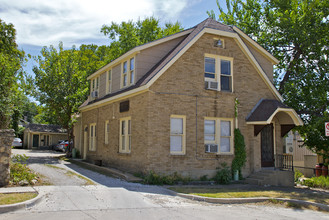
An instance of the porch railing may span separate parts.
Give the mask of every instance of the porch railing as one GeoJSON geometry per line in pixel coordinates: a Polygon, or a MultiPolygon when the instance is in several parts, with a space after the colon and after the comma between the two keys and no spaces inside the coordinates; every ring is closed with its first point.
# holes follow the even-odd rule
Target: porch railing
{"type": "Polygon", "coordinates": [[[277,154],[275,160],[275,168],[282,170],[286,170],[293,171],[294,168],[293,163],[293,155],[287,154],[277,154]]]}

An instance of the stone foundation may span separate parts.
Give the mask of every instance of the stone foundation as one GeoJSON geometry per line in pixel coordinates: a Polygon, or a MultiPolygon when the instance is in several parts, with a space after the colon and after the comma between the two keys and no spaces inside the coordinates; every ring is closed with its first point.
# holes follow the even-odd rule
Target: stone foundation
{"type": "Polygon", "coordinates": [[[0,130],[0,187],[8,185],[10,176],[10,171],[9,166],[11,154],[11,148],[12,142],[15,136],[14,131],[13,129],[3,129],[5,130],[0,130]]]}

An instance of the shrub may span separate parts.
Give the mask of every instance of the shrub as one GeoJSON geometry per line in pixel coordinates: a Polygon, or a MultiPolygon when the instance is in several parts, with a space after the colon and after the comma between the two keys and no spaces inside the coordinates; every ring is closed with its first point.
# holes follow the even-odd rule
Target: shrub
{"type": "Polygon", "coordinates": [[[231,172],[229,168],[226,163],[223,163],[221,164],[222,168],[216,172],[216,174],[214,178],[214,181],[218,184],[227,184],[231,181],[232,175],[231,177],[231,172]]]}
{"type": "Polygon", "coordinates": [[[36,174],[31,171],[27,166],[26,164],[21,164],[24,162],[29,158],[25,155],[16,155],[12,157],[12,161],[10,163],[10,180],[12,184],[17,185],[22,181],[26,181],[29,184],[33,184],[33,180],[38,178],[36,174]]]}
{"type": "Polygon", "coordinates": [[[208,181],[208,175],[204,175],[200,177],[200,181],[208,181]]]}
{"type": "Polygon", "coordinates": [[[298,179],[304,176],[300,171],[296,169],[294,173],[294,181],[297,182],[300,180],[298,179]]]}
{"type": "Polygon", "coordinates": [[[178,182],[182,182],[185,184],[192,180],[191,179],[187,177],[183,177],[176,172],[170,175],[164,176],[159,175],[152,171],[151,170],[148,174],[143,177],[143,179],[145,184],[156,185],[170,185],[177,184],[178,182]]]}
{"type": "Polygon", "coordinates": [[[239,171],[239,178],[242,179],[241,168],[245,165],[246,161],[246,153],[245,146],[244,137],[239,129],[234,129],[234,152],[235,156],[232,162],[232,173],[234,173],[234,171],[239,171]]]}
{"type": "Polygon", "coordinates": [[[303,183],[305,185],[311,187],[323,188],[324,189],[329,189],[329,177],[319,176],[321,177],[313,177],[309,179],[305,179],[303,183]]]}

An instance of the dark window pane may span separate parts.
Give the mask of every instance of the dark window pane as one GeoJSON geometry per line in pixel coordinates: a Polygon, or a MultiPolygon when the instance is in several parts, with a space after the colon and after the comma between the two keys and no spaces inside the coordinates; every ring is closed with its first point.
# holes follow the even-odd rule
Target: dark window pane
{"type": "Polygon", "coordinates": [[[224,91],[231,91],[231,77],[227,76],[221,76],[221,90],[224,91]]]}
{"type": "Polygon", "coordinates": [[[131,58],[130,61],[130,70],[133,70],[134,68],[134,58],[131,58]]]}
{"type": "Polygon", "coordinates": [[[205,77],[208,78],[213,78],[214,79],[215,78],[215,74],[205,73],[205,77]]]}
{"type": "Polygon", "coordinates": [[[215,60],[216,59],[212,58],[205,57],[205,72],[211,73],[215,73],[215,60]]]}
{"type": "Polygon", "coordinates": [[[124,62],[123,67],[123,73],[126,73],[127,71],[127,62],[128,61],[124,62]]]}
{"type": "Polygon", "coordinates": [[[225,60],[221,60],[221,74],[230,75],[231,75],[230,61],[225,60]]]}

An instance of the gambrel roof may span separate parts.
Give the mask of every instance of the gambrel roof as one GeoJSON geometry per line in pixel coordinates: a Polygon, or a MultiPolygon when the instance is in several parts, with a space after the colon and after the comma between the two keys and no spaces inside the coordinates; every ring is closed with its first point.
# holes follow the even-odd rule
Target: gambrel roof
{"type": "Polygon", "coordinates": [[[281,96],[274,86],[244,42],[242,38],[251,44],[256,48],[269,60],[274,64],[278,64],[278,60],[235,26],[231,26],[225,25],[210,18],[208,18],[194,27],[158,40],[136,47],[110,63],[106,65],[88,77],[88,79],[91,79],[102,73],[107,69],[119,63],[128,57],[137,52],[176,38],[183,37],[182,41],[165,56],[149,71],[133,85],[113,93],[108,94],[102,97],[92,101],[87,100],[80,108],[82,110],[92,108],[104,103],[109,102],[136,94],[147,90],[171,65],[195,43],[203,34],[208,33],[228,37],[234,38],[241,49],[253,65],[263,80],[278,100],[283,101],[281,96]]]}

